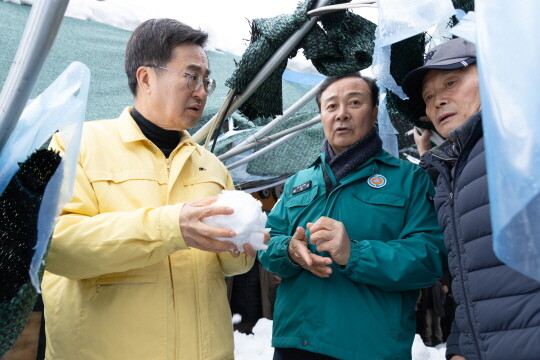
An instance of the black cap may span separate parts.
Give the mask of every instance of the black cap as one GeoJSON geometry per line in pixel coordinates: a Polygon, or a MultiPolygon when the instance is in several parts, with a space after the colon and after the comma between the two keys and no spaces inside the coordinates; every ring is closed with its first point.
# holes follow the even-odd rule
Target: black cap
{"type": "Polygon", "coordinates": [[[409,72],[405,77],[402,83],[402,88],[411,101],[424,104],[421,95],[424,76],[429,70],[452,70],[466,67],[476,62],[476,52],[474,44],[461,38],[456,38],[435,47],[427,53],[424,61],[424,65],[409,72]]]}

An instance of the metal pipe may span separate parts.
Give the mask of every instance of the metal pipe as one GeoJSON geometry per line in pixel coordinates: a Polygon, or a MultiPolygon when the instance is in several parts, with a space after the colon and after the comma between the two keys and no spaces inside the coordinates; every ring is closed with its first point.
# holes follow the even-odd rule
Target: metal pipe
{"type": "Polygon", "coordinates": [[[257,141],[260,138],[264,136],[274,128],[279,125],[293,115],[300,109],[315,97],[321,86],[323,81],[322,81],[314,87],[307,93],[286,110],[282,115],[277,117],[265,126],[260,130],[243,141],[239,146],[248,143],[257,141]]]}
{"type": "MultiPolygon", "coordinates": [[[[247,156],[236,162],[227,166],[228,169],[231,170],[250,161],[255,158],[260,156],[296,136],[309,127],[319,122],[320,120],[320,114],[306,123],[300,124],[294,127],[273,135],[264,140],[264,144],[265,143],[279,137],[280,139],[275,142],[256,152],[247,156]],[[286,134],[286,136],[282,136],[286,134]]],[[[253,143],[252,144],[246,145],[246,149],[254,147],[258,144],[253,143]]]]}
{"type": "MultiPolygon", "coordinates": [[[[303,26],[287,39],[267,62],[247,86],[243,93],[237,96],[234,100],[225,116],[228,117],[241,106],[272,73],[283,60],[286,59],[291,52],[315,24],[319,20],[317,15],[302,25],[303,26]]],[[[199,129],[196,133],[192,135],[193,140],[198,143],[202,141],[210,126],[211,126],[210,122],[215,121],[216,117],[215,115],[214,117],[199,129]]],[[[318,0],[315,8],[326,6],[330,0],[318,0]]]]}
{"type": "Polygon", "coordinates": [[[2,151],[23,111],[34,87],[43,65],[55,39],[69,1],[70,0],[37,0],[31,10],[16,54],[0,95],[0,151],[2,151]]]}
{"type": "Polygon", "coordinates": [[[224,161],[234,156],[244,152],[253,148],[259,145],[265,144],[274,140],[275,139],[303,129],[312,126],[320,121],[320,114],[312,119],[304,123],[299,124],[295,126],[272,135],[267,137],[257,139],[257,141],[249,143],[243,143],[243,145],[238,145],[229,151],[217,157],[219,160],[224,161]]]}
{"type": "Polygon", "coordinates": [[[322,83],[322,81],[312,89],[301,98],[284,112],[283,115],[277,117],[261,129],[255,133],[248,137],[243,141],[232,149],[225,153],[219,156],[218,158],[222,159],[222,157],[229,158],[240,153],[246,151],[239,148],[247,144],[256,143],[269,132],[276,127],[296,113],[297,111],[314,98],[322,83]]]}
{"type": "Polygon", "coordinates": [[[333,12],[340,10],[346,10],[351,8],[370,7],[376,7],[377,2],[373,0],[357,0],[359,1],[354,1],[347,3],[338,4],[325,6],[308,11],[307,14],[309,16],[318,16],[333,12]]]}

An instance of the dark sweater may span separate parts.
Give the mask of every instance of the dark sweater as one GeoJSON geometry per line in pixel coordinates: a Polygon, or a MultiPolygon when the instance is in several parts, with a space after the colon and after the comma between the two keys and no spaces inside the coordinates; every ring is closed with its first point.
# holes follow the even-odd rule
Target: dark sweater
{"type": "Polygon", "coordinates": [[[134,108],[133,109],[131,115],[145,136],[161,150],[168,159],[171,152],[176,148],[180,141],[182,132],[174,130],[167,130],[158,126],[147,119],[134,108]]]}

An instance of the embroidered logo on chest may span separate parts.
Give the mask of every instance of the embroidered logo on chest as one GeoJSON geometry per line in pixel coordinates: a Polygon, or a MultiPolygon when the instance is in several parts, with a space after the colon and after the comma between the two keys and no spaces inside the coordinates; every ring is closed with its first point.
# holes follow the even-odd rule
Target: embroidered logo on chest
{"type": "Polygon", "coordinates": [[[367,182],[369,186],[373,187],[374,188],[381,188],[385,186],[387,182],[386,178],[382,175],[378,174],[375,174],[368,178],[367,182]]]}

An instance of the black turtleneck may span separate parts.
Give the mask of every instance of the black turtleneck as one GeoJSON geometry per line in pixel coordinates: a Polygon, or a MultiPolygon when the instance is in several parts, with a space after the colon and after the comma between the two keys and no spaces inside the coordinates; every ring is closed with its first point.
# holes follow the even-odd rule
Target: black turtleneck
{"type": "Polygon", "coordinates": [[[176,147],[179,143],[181,138],[181,132],[174,130],[166,130],[153,123],[147,119],[134,108],[133,109],[131,115],[141,130],[144,135],[162,151],[164,155],[168,158],[170,154],[176,147]]]}

